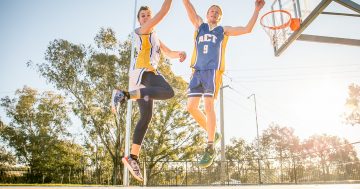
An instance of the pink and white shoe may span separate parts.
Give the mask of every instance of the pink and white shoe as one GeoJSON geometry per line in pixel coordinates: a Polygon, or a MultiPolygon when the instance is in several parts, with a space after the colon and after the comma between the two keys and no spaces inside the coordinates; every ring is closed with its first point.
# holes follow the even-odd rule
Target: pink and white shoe
{"type": "Polygon", "coordinates": [[[126,167],[127,167],[130,172],[134,177],[136,179],[139,181],[143,182],[143,178],[141,172],[139,164],[139,161],[131,158],[132,157],[124,157],[123,156],[122,161],[126,167]]]}

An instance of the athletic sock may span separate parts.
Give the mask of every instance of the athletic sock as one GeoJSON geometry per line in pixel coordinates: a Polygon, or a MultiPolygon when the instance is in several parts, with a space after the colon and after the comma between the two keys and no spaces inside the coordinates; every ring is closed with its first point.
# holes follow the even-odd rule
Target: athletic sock
{"type": "Polygon", "coordinates": [[[213,149],[214,147],[214,142],[212,141],[208,141],[207,147],[213,149]]]}
{"type": "Polygon", "coordinates": [[[136,160],[138,160],[138,156],[133,154],[130,154],[130,158],[136,160]]]}
{"type": "Polygon", "coordinates": [[[140,90],[136,90],[128,92],[128,98],[131,99],[139,99],[141,97],[140,92],[140,90]]]}

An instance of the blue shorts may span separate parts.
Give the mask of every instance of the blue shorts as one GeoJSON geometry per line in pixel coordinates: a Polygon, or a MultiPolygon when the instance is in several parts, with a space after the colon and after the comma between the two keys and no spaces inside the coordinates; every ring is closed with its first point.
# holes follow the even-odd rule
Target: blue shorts
{"type": "Polygon", "coordinates": [[[203,97],[201,96],[208,97],[216,97],[218,92],[218,90],[221,84],[221,74],[222,73],[217,70],[195,70],[191,78],[189,85],[188,93],[188,97],[203,97]]]}

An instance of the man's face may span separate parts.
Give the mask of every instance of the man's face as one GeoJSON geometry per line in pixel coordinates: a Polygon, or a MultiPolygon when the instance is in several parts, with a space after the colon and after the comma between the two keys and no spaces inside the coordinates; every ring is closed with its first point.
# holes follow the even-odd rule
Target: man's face
{"type": "Polygon", "coordinates": [[[222,13],[219,7],[215,6],[211,6],[208,11],[207,13],[207,17],[208,23],[212,23],[217,24],[221,19],[222,13]]]}

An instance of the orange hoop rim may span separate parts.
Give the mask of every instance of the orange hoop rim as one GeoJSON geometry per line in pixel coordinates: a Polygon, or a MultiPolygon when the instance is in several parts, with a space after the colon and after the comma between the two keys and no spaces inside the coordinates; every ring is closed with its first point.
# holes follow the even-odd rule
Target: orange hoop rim
{"type": "Polygon", "coordinates": [[[292,17],[290,13],[288,11],[282,10],[273,10],[271,11],[266,13],[262,16],[260,20],[260,24],[265,28],[271,29],[272,30],[276,30],[283,29],[287,27],[291,24],[292,17]],[[289,16],[289,20],[283,24],[278,26],[269,26],[264,24],[263,21],[264,23],[264,18],[269,15],[274,13],[278,13],[276,12],[284,13],[288,15],[289,16]]]}

